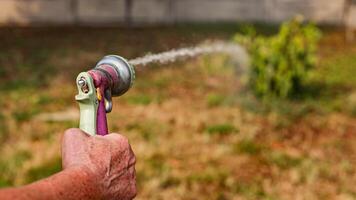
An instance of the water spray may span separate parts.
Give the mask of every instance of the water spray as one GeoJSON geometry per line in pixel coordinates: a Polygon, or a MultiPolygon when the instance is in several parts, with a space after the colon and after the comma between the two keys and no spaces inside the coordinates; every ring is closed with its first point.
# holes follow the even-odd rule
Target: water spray
{"type": "Polygon", "coordinates": [[[230,55],[231,58],[235,58],[238,57],[238,60],[243,66],[246,61],[247,63],[248,56],[244,48],[239,45],[235,43],[229,43],[220,41],[218,42],[210,43],[206,43],[199,45],[195,47],[191,47],[171,50],[161,53],[155,54],[149,54],[145,56],[133,59],[128,62],[134,66],[138,66],[139,65],[144,66],[148,64],[153,63],[165,64],[170,62],[174,62],[178,59],[195,57],[202,54],[219,53],[224,53],[230,55]]]}
{"type": "Polygon", "coordinates": [[[239,55],[239,62],[244,63],[247,59],[247,55],[243,48],[236,44],[219,42],[216,42],[212,44],[205,44],[195,47],[178,49],[152,55],[148,55],[128,61],[119,56],[113,55],[106,56],[101,60],[97,64],[93,69],[79,74],[76,80],[78,91],[78,93],[75,98],[79,104],[80,110],[80,121],[79,128],[90,135],[104,135],[108,134],[108,130],[106,114],[112,111],[112,97],[121,96],[129,90],[135,78],[135,72],[133,66],[140,65],[144,66],[150,63],[156,62],[162,64],[175,61],[180,58],[193,57],[202,54],[220,52],[230,54],[233,58],[239,55]]]}

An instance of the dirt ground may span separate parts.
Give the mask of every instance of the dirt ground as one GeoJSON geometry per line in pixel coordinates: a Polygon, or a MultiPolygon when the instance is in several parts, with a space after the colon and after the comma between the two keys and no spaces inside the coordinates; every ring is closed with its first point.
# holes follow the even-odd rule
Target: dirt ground
{"type": "MultiPolygon", "coordinates": [[[[356,43],[345,43],[341,30],[326,28],[320,46],[320,62],[310,78],[310,95],[298,100],[273,100],[269,102],[262,102],[252,96],[246,85],[246,74],[241,74],[230,58],[225,55],[207,55],[163,66],[155,65],[137,68],[137,79],[132,89],[125,95],[114,100],[113,112],[108,115],[110,131],[121,133],[128,137],[137,156],[137,167],[139,192],[137,199],[289,199],[356,199],[356,90],[356,43]]],[[[74,80],[79,72],[90,69],[105,54],[117,54],[127,58],[132,58],[151,52],[158,52],[174,48],[189,46],[208,40],[230,40],[234,33],[240,30],[238,25],[183,25],[175,27],[162,27],[129,29],[117,28],[0,28],[0,95],[0,187],[16,186],[28,183],[50,175],[61,169],[60,140],[65,129],[78,126],[78,109],[74,98],[76,91],[74,80]]],[[[275,28],[262,26],[259,31],[265,34],[273,32],[275,28]]]]}

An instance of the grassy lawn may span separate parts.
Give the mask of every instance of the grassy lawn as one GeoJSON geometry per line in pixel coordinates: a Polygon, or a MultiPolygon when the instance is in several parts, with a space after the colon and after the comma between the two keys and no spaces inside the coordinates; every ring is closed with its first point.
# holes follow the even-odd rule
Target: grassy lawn
{"type": "MultiPolygon", "coordinates": [[[[305,94],[300,98],[289,101],[274,100],[267,102],[260,102],[254,98],[244,84],[244,76],[238,73],[236,68],[226,55],[209,55],[162,66],[154,65],[137,69],[137,79],[133,88],[122,97],[115,99],[113,112],[108,115],[110,131],[122,133],[129,138],[137,157],[137,167],[139,191],[138,199],[341,199],[356,199],[356,77],[356,44],[344,43],[342,31],[327,29],[320,44],[320,58],[318,66],[309,78],[305,94]]],[[[147,53],[194,45],[203,41],[217,39],[230,40],[234,33],[242,29],[239,25],[226,24],[222,25],[180,25],[176,27],[161,27],[129,29],[107,28],[0,28],[0,107],[0,187],[21,185],[43,178],[61,170],[60,149],[60,138],[65,129],[78,126],[77,114],[78,110],[74,97],[77,92],[74,81],[77,74],[94,66],[96,62],[106,54],[117,54],[130,59],[147,53]],[[62,115],[61,120],[50,120],[47,113],[62,115]]],[[[268,34],[275,32],[276,28],[260,25],[258,29],[261,33],[268,34]]]]}

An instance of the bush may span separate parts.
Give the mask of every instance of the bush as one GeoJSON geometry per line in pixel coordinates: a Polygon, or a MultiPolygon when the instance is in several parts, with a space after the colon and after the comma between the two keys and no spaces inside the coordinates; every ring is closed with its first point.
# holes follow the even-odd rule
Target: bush
{"type": "Polygon", "coordinates": [[[250,85],[257,96],[263,97],[270,96],[284,98],[292,96],[300,92],[303,83],[308,74],[308,71],[314,67],[316,63],[316,57],[317,43],[321,35],[319,30],[314,24],[302,24],[302,17],[297,17],[292,20],[283,24],[282,25],[278,34],[274,36],[267,37],[257,35],[255,30],[250,27],[245,35],[236,34],[233,40],[245,46],[250,55],[250,74],[249,79],[250,85]]]}

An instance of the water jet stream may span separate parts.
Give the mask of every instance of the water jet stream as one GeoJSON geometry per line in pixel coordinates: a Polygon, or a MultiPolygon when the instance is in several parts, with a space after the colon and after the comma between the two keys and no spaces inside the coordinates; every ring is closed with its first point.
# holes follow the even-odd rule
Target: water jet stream
{"type": "Polygon", "coordinates": [[[206,43],[199,45],[195,47],[191,47],[171,50],[164,52],[156,54],[149,54],[145,56],[129,60],[128,62],[132,65],[135,66],[139,65],[144,66],[151,63],[155,63],[164,64],[174,62],[179,59],[189,58],[197,56],[202,54],[219,53],[224,53],[228,54],[233,58],[239,57],[239,63],[245,63],[248,58],[247,54],[244,48],[237,44],[224,42],[219,41],[219,42],[210,43],[206,43]]]}

